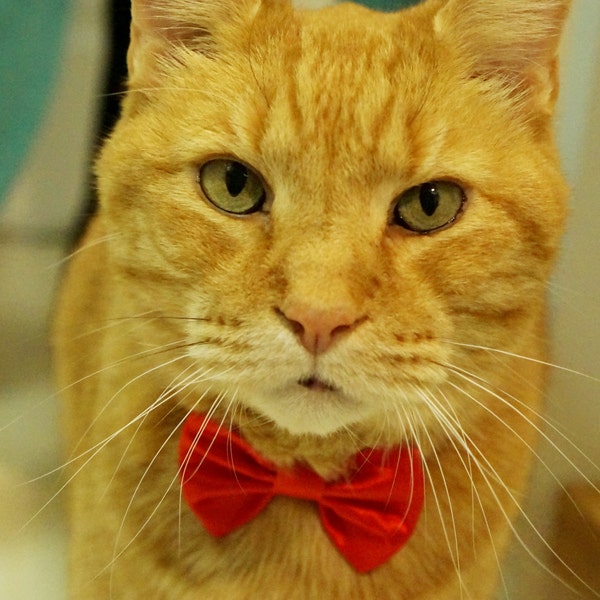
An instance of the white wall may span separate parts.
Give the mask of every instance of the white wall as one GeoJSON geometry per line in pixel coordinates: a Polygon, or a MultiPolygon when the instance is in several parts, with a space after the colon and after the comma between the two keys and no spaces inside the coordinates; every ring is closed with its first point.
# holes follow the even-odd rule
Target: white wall
{"type": "MultiPolygon", "coordinates": [[[[544,540],[552,541],[557,498],[561,495],[561,485],[590,478],[600,485],[600,262],[600,102],[600,0],[575,0],[564,41],[562,67],[562,84],[557,121],[557,132],[564,170],[572,192],[570,217],[556,274],[550,286],[552,345],[552,363],[582,373],[577,374],[556,368],[550,369],[550,383],[545,417],[550,424],[545,428],[553,443],[541,442],[539,463],[534,474],[528,504],[528,513],[544,540]]],[[[511,554],[506,571],[510,600],[529,600],[543,598],[566,600],[572,596],[522,549],[511,554]]],[[[553,560],[544,543],[524,520],[520,528],[523,539],[536,556],[552,565],[553,560]]]]}
{"type": "MultiPolygon", "coordinates": [[[[572,190],[571,213],[561,258],[551,292],[554,332],[554,360],[560,365],[573,368],[600,379],[600,102],[600,2],[596,0],[575,0],[570,24],[565,41],[562,94],[558,125],[558,132],[565,171],[572,190]]],[[[550,392],[549,416],[571,430],[581,448],[596,464],[600,466],[600,382],[557,374],[550,392]]],[[[600,480],[599,471],[588,464],[585,471],[600,480]]],[[[562,477],[568,480],[574,476],[564,465],[560,470],[562,477]]]]}

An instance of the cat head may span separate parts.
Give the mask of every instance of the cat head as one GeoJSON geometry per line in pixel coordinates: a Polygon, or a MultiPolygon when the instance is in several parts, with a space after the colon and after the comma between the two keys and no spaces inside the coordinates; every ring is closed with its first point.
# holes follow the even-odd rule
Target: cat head
{"type": "Polygon", "coordinates": [[[188,369],[168,379],[186,390],[181,401],[191,408],[199,397],[219,402],[222,412],[249,414],[293,435],[325,436],[344,431],[387,431],[390,438],[409,436],[433,419],[433,397],[466,402],[464,372],[493,383],[499,378],[497,364],[477,348],[495,348],[514,353],[535,353],[547,281],[563,226],[566,193],[552,136],[552,115],[558,89],[556,59],[560,31],[568,9],[568,0],[432,0],[397,14],[377,13],[351,4],[301,13],[279,0],[134,0],[129,90],[122,116],[98,163],[102,218],[110,236],[110,262],[124,288],[122,314],[151,314],[144,335],[156,343],[182,347],[188,369]]]}

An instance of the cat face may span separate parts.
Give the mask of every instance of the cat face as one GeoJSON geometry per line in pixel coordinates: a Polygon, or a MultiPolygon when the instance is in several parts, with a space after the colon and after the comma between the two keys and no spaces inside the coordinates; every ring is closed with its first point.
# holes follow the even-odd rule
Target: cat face
{"type": "Polygon", "coordinates": [[[556,91],[555,68],[556,37],[551,26],[564,16],[566,2],[540,2],[536,10],[522,2],[429,2],[403,13],[387,16],[346,4],[320,13],[295,13],[283,2],[180,2],[162,13],[149,2],[134,4],[134,37],[130,54],[131,88],[122,119],[97,164],[103,213],[109,226],[111,259],[128,288],[122,311],[155,316],[144,327],[144,340],[177,346],[188,365],[171,376],[187,390],[181,401],[195,407],[199,397],[219,401],[223,412],[247,411],[293,434],[325,436],[342,430],[383,431],[393,440],[415,436],[421,428],[436,432],[433,398],[450,402],[456,411],[470,404],[465,388],[471,377],[499,384],[503,371],[481,348],[528,354],[539,336],[545,286],[562,228],[565,194],[551,137],[550,120],[556,91]],[[498,26],[498,15],[510,10],[521,20],[509,34],[498,26]]]}

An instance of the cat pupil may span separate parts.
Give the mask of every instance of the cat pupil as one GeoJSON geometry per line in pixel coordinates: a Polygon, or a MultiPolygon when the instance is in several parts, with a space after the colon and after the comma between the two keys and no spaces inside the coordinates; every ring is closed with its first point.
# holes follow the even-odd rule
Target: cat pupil
{"type": "Polygon", "coordinates": [[[428,183],[422,185],[419,196],[421,207],[424,213],[429,217],[433,216],[439,205],[439,193],[435,184],[436,183],[428,183]]]}
{"type": "Polygon", "coordinates": [[[248,169],[241,164],[236,162],[230,162],[227,166],[225,176],[227,189],[232,197],[236,197],[243,191],[246,186],[248,178],[248,169]]]}

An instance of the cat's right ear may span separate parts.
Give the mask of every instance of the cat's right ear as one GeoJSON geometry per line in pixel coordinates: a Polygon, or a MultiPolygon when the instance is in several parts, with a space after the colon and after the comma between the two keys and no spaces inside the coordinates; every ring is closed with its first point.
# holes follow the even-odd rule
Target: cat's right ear
{"type": "Polygon", "coordinates": [[[153,86],[160,71],[161,61],[168,60],[175,56],[177,48],[183,47],[202,53],[208,54],[215,51],[221,41],[231,37],[232,32],[250,22],[262,4],[261,0],[132,0],[131,40],[128,55],[129,82],[131,87],[136,88],[153,86]]]}

